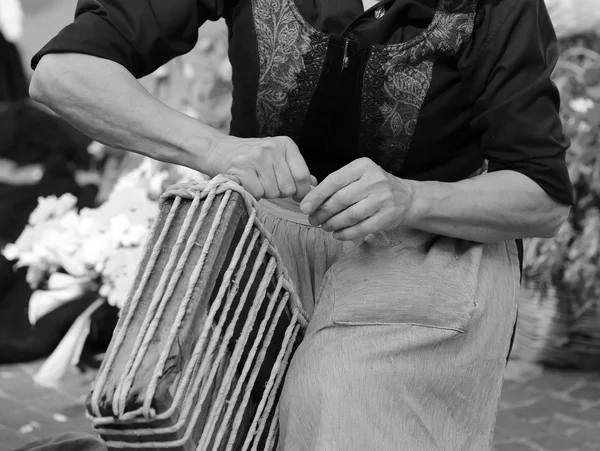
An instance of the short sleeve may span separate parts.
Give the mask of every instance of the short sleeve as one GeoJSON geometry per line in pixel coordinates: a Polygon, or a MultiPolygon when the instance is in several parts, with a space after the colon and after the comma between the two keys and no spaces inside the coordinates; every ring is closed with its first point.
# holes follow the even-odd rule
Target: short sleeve
{"type": "Polygon", "coordinates": [[[563,132],[559,114],[560,98],[557,88],[550,78],[558,58],[558,42],[543,0],[506,0],[502,2],[482,0],[475,26],[474,37],[461,62],[472,101],[471,127],[479,140],[482,151],[489,164],[489,171],[510,170],[519,172],[529,177],[554,199],[568,205],[573,205],[573,190],[565,161],[565,154],[570,144],[563,132]]]}
{"type": "Polygon", "coordinates": [[[225,9],[225,0],[78,0],[74,22],[66,27],[33,57],[32,64],[34,69],[44,55],[51,53],[78,53],[90,55],[114,61],[122,65],[138,78],[147,75],[175,57],[187,53],[194,47],[198,37],[198,28],[207,20],[216,20],[223,16],[225,9]]]}

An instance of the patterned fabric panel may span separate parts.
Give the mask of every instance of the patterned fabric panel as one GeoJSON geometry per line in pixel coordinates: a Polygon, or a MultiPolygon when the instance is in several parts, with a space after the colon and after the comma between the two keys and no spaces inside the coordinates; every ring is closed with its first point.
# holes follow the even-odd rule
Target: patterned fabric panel
{"type": "Polygon", "coordinates": [[[319,79],[327,49],[327,36],[313,29],[302,19],[291,0],[253,0],[253,12],[260,63],[259,85],[257,95],[257,128],[258,136],[270,136],[282,134],[295,135],[301,128],[302,123],[319,79]],[[290,102],[294,103],[293,108],[286,108],[290,102]],[[282,115],[284,110],[288,111],[283,119],[282,115]]]}
{"type": "Polygon", "coordinates": [[[456,54],[463,43],[469,39],[473,28],[476,4],[476,0],[441,0],[441,4],[429,28],[413,42],[384,46],[374,46],[364,72],[362,98],[360,147],[371,152],[374,160],[388,171],[394,173],[399,171],[410,146],[420,111],[431,83],[434,62],[437,57],[456,54]]]}

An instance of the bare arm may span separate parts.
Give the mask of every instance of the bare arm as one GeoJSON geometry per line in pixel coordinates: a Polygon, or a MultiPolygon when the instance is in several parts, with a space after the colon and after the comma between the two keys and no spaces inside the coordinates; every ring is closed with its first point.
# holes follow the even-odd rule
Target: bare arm
{"type": "Polygon", "coordinates": [[[505,170],[481,175],[475,178],[453,183],[427,182],[409,182],[412,187],[412,202],[408,211],[405,224],[418,229],[438,234],[480,242],[494,242],[503,240],[532,237],[548,238],[555,235],[569,214],[569,207],[558,203],[551,198],[534,182],[528,177],[517,172],[505,170]]]}
{"type": "Polygon", "coordinates": [[[538,185],[528,177],[517,172],[507,170],[484,174],[467,180],[452,183],[412,181],[399,178],[388,173],[368,158],[356,160],[328,176],[304,198],[301,207],[313,225],[320,225],[326,230],[334,232],[334,237],[343,240],[353,240],[380,230],[389,230],[399,226],[403,226],[451,237],[480,242],[491,242],[530,237],[550,237],[557,233],[568,214],[570,208],[555,201],[538,185]]]}
{"type": "Polygon", "coordinates": [[[179,164],[211,175],[210,150],[224,134],[167,106],[152,96],[123,66],[108,60],[81,54],[50,54],[43,57],[34,74],[29,92],[33,99],[47,106],[84,133],[96,140],[109,146],[138,153],[165,162],[179,164]]]}
{"type": "Polygon", "coordinates": [[[167,106],[155,98],[122,66],[112,61],[80,54],[48,54],[42,58],[35,72],[30,89],[32,98],[47,106],[90,137],[112,147],[134,152],[165,162],[186,166],[211,176],[223,173],[235,175],[253,196],[270,198],[292,196],[301,200],[310,188],[311,178],[309,170],[297,146],[289,138],[283,137],[244,139],[229,136],[167,106]]]}

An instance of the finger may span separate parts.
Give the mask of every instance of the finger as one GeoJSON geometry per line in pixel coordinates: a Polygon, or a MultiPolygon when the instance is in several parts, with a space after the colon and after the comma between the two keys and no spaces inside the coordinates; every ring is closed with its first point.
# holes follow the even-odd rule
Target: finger
{"type": "Polygon", "coordinates": [[[300,206],[302,211],[306,214],[310,215],[326,201],[330,197],[336,192],[359,179],[363,172],[363,165],[353,162],[329,175],[319,184],[305,196],[300,206]]]}
{"type": "Polygon", "coordinates": [[[351,227],[367,219],[375,214],[379,209],[379,204],[366,198],[354,204],[332,217],[326,222],[322,224],[322,228],[327,231],[337,231],[351,227]]]}
{"type": "Polygon", "coordinates": [[[295,184],[295,196],[296,200],[302,200],[311,189],[311,177],[309,169],[296,144],[290,138],[285,138],[286,152],[286,160],[295,184]]]}
{"type": "MultiPolygon", "coordinates": [[[[313,176],[311,174],[310,179],[310,186],[309,191],[313,189],[318,184],[318,180],[313,176]]],[[[302,201],[304,196],[302,196],[302,197],[297,194],[296,193],[293,197],[294,200],[300,203],[302,201]]]]}
{"type": "Polygon", "coordinates": [[[364,183],[359,180],[348,185],[336,192],[329,198],[309,216],[309,222],[314,226],[322,225],[332,218],[356,203],[361,201],[369,195],[364,183]]]}
{"type": "Polygon", "coordinates": [[[260,200],[265,195],[263,185],[254,171],[249,173],[245,173],[244,175],[232,173],[228,174],[239,180],[242,187],[249,193],[257,200],[260,200]]]}
{"type": "Polygon", "coordinates": [[[338,240],[343,241],[351,241],[365,237],[370,234],[380,230],[383,223],[383,215],[378,213],[377,213],[358,223],[349,227],[333,232],[333,237],[338,240]]]}
{"type": "Polygon", "coordinates": [[[264,191],[264,198],[269,199],[277,198],[281,197],[281,192],[280,192],[275,169],[272,162],[269,164],[263,166],[258,174],[259,179],[263,187],[264,191]]]}
{"type": "Polygon", "coordinates": [[[273,164],[280,197],[288,197],[292,196],[296,194],[296,184],[294,180],[291,172],[284,155],[279,156],[281,157],[275,159],[273,164]]]}

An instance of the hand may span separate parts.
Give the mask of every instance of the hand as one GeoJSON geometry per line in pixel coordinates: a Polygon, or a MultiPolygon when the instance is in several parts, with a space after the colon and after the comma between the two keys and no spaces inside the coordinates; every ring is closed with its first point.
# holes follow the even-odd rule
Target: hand
{"type": "Polygon", "coordinates": [[[258,200],[264,198],[294,197],[297,201],[301,201],[304,197],[317,182],[315,178],[311,176],[305,161],[295,143],[289,137],[250,138],[246,139],[227,136],[219,139],[211,151],[210,157],[213,174],[225,174],[235,176],[247,191],[258,200]]]}
{"type": "Polygon", "coordinates": [[[314,226],[320,225],[325,230],[333,232],[334,238],[344,241],[362,238],[377,231],[389,230],[402,224],[410,208],[413,190],[411,184],[388,173],[367,157],[356,160],[328,176],[304,198],[301,204],[302,211],[309,215],[309,221],[314,226]]]}

